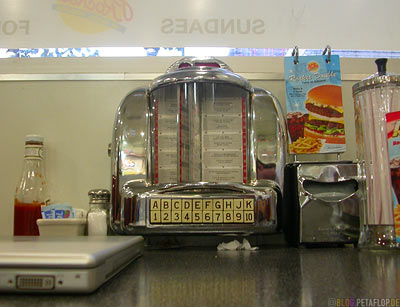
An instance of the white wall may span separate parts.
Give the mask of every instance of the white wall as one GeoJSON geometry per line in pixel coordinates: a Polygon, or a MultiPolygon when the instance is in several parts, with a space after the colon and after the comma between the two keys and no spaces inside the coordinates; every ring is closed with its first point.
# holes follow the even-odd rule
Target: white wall
{"type": "MultiPolygon", "coordinates": [[[[24,150],[24,136],[33,132],[45,136],[46,168],[52,201],[69,202],[73,207],[88,208],[88,190],[94,188],[110,188],[110,160],[107,154],[107,147],[110,142],[115,112],[120,102],[132,89],[147,85],[151,79],[163,73],[177,58],[134,58],[102,59],[98,58],[80,59],[4,59],[0,60],[0,116],[1,146],[0,167],[2,174],[0,189],[0,235],[12,235],[13,219],[13,196],[21,172],[24,150]]],[[[263,58],[221,58],[236,72],[248,78],[253,86],[262,87],[271,91],[285,105],[285,89],[282,58],[263,58]]],[[[353,160],[355,156],[352,87],[356,82],[375,72],[375,65],[372,59],[342,59],[343,94],[348,151],[342,155],[342,159],[353,160]]],[[[388,71],[400,72],[400,61],[390,60],[388,71]]],[[[328,160],[336,157],[332,155],[313,157],[308,159],[328,160]]]]}

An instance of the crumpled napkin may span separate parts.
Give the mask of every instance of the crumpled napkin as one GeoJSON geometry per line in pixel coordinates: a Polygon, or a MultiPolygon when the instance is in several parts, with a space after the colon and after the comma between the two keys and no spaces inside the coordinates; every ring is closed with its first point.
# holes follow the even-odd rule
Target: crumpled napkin
{"type": "Polygon", "coordinates": [[[243,243],[238,242],[240,241],[234,240],[233,241],[226,243],[221,243],[217,246],[217,250],[219,251],[223,251],[230,250],[228,251],[239,250],[246,250],[253,251],[258,249],[258,247],[251,247],[251,246],[247,239],[243,239],[243,243]]]}

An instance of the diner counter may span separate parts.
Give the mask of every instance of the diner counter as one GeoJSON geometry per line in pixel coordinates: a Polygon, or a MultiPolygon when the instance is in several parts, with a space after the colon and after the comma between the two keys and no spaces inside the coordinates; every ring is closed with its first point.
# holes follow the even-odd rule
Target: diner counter
{"type": "Polygon", "coordinates": [[[80,294],[61,295],[49,294],[0,294],[0,306],[143,306],[310,306],[354,306],[357,301],[365,304],[360,306],[386,306],[375,300],[373,305],[368,305],[370,299],[397,299],[397,304],[387,306],[400,306],[400,250],[380,251],[360,250],[352,247],[294,248],[279,245],[263,246],[258,251],[217,251],[215,247],[163,249],[146,249],[142,257],[132,263],[120,273],[93,293],[84,295],[80,294]]]}

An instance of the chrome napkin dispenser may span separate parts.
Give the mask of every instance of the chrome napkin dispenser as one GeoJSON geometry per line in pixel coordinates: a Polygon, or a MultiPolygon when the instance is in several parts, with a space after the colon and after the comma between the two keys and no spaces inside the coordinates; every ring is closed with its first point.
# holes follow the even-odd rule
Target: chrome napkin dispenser
{"type": "Polygon", "coordinates": [[[279,227],[278,217],[282,199],[283,179],[287,148],[287,131],[281,106],[276,98],[266,90],[251,87],[246,79],[234,73],[225,63],[213,58],[183,58],[172,65],[165,74],[152,81],[148,88],[135,90],[125,97],[118,108],[114,125],[111,148],[112,166],[112,201],[110,213],[110,227],[119,234],[131,234],[246,233],[269,233],[277,231],[279,227]]]}
{"type": "Polygon", "coordinates": [[[362,197],[362,193],[359,184],[358,169],[357,164],[348,162],[335,162],[331,163],[300,163],[288,164],[285,169],[285,191],[291,190],[290,194],[285,192],[283,210],[283,226],[286,239],[291,245],[307,244],[356,244],[359,236],[359,208],[362,197]]]}

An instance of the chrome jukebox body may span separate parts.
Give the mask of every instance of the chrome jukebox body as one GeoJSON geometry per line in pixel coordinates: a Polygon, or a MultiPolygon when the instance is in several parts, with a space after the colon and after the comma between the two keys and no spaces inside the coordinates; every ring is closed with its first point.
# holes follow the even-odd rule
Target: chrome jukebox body
{"type": "Polygon", "coordinates": [[[115,121],[111,148],[112,166],[112,201],[110,213],[110,227],[119,234],[216,233],[265,233],[278,231],[279,221],[278,217],[282,198],[283,174],[286,158],[287,135],[285,122],[280,105],[276,98],[265,90],[252,88],[246,79],[232,72],[226,64],[214,58],[184,58],[171,66],[166,73],[153,81],[147,89],[137,89],[127,95],[118,108],[115,121]]]}

